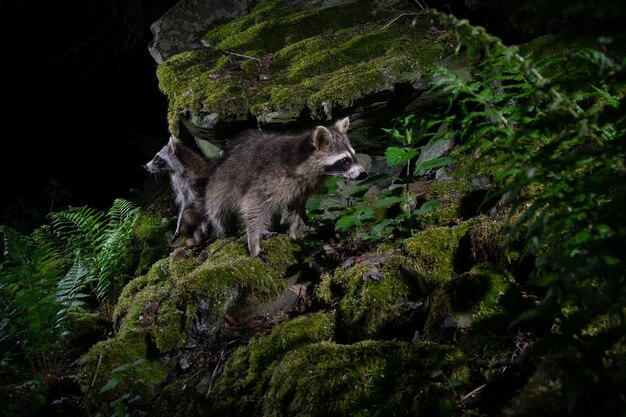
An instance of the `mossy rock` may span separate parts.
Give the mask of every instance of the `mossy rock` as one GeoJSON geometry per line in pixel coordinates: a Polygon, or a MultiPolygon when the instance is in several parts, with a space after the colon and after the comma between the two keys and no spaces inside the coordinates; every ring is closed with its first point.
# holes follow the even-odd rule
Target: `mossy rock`
{"type": "Polygon", "coordinates": [[[332,119],[359,99],[375,93],[394,91],[397,84],[420,83],[426,69],[437,62],[446,46],[431,29],[431,24],[426,14],[412,13],[405,15],[407,4],[400,2],[383,2],[372,0],[340,1],[326,7],[312,6],[300,1],[286,7],[281,0],[258,1],[248,14],[207,31],[204,40],[211,47],[177,54],[158,66],[157,72],[160,89],[169,97],[169,129],[177,135],[181,119],[193,120],[196,126],[214,125],[216,121],[246,120],[250,114],[257,122],[280,123],[297,120],[306,111],[312,119],[332,119]],[[394,9],[393,3],[405,10],[394,9]]]}
{"type": "Polygon", "coordinates": [[[310,316],[301,316],[277,325],[269,335],[252,339],[248,344],[239,348],[229,360],[222,375],[215,384],[211,397],[222,408],[226,407],[235,410],[241,415],[252,415],[255,409],[259,409],[262,400],[271,378],[273,371],[287,353],[301,346],[332,339],[334,324],[332,315],[317,313],[310,316]]]}
{"type": "Polygon", "coordinates": [[[288,353],[274,370],[267,393],[263,399],[263,416],[404,416],[449,416],[456,413],[456,393],[452,387],[457,384],[463,385],[467,383],[469,372],[462,353],[452,347],[426,342],[413,343],[393,341],[373,341],[369,340],[350,345],[341,345],[328,342],[306,345],[288,353]]]}
{"type": "Polygon", "coordinates": [[[419,273],[424,276],[427,281],[434,283],[440,283],[448,281],[460,273],[470,270],[474,263],[470,251],[469,231],[472,224],[471,220],[458,225],[450,227],[434,227],[425,229],[405,241],[404,248],[407,255],[414,259],[417,264],[419,273]]]}
{"type": "MultiPolygon", "coordinates": [[[[567,382],[567,373],[564,367],[564,363],[556,358],[549,358],[541,361],[535,372],[530,377],[523,389],[511,400],[510,405],[504,409],[502,415],[509,417],[556,417],[570,415],[567,411],[567,402],[564,391],[564,386],[567,382]]],[[[596,415],[592,413],[588,415],[596,415]]]]}
{"type": "Polygon", "coordinates": [[[81,360],[81,387],[85,393],[89,404],[106,404],[117,395],[124,393],[139,395],[138,406],[151,399],[154,392],[163,382],[168,372],[176,367],[176,352],[188,344],[196,344],[199,339],[206,345],[213,340],[229,308],[238,309],[257,302],[270,300],[283,292],[289,281],[302,268],[294,268],[292,274],[285,271],[303,261],[299,247],[283,235],[260,242],[267,255],[267,261],[249,257],[244,241],[219,240],[208,247],[208,259],[202,262],[188,249],[180,248],[173,251],[168,258],[156,262],[147,274],[133,280],[123,289],[113,315],[116,336],[93,346],[81,360]],[[113,376],[120,380],[115,388],[99,396],[97,391],[113,376]],[[112,371],[121,366],[127,368],[122,371],[112,371]],[[139,365],[129,365],[143,360],[139,365]],[[151,373],[149,378],[143,373],[151,373]]]}
{"type": "Polygon", "coordinates": [[[487,192],[472,184],[469,180],[443,180],[441,181],[422,181],[413,183],[409,187],[409,191],[415,198],[418,203],[418,207],[420,201],[424,202],[436,200],[439,202],[439,206],[435,209],[427,213],[420,215],[417,220],[417,227],[421,229],[432,226],[453,226],[469,219],[475,216],[482,210],[486,210],[488,206],[483,205],[484,198],[487,192]]]}
{"type": "MultiPolygon", "coordinates": [[[[424,336],[430,340],[453,341],[469,357],[477,359],[482,363],[503,360],[510,356],[514,346],[514,335],[510,334],[508,326],[523,310],[530,307],[524,300],[518,287],[512,276],[505,271],[499,270],[489,264],[479,264],[470,271],[460,275],[442,285],[435,293],[424,328],[424,336]]],[[[496,369],[487,367],[483,376],[487,380],[501,373],[496,369]]]]}
{"type": "MultiPolygon", "coordinates": [[[[516,229],[516,225],[519,220],[521,213],[511,216],[508,211],[495,218],[483,215],[476,217],[470,232],[471,248],[473,256],[478,260],[482,262],[488,262],[496,264],[499,268],[506,269],[517,275],[518,270],[524,267],[524,263],[533,262],[532,256],[524,251],[527,243],[525,236],[526,229],[522,227],[516,229]]],[[[520,277],[522,280],[527,277],[520,277]]]]}
{"type": "Polygon", "coordinates": [[[140,212],[134,225],[133,230],[134,245],[139,251],[139,259],[135,273],[135,275],[142,275],[146,274],[153,263],[166,256],[170,249],[167,237],[169,231],[172,225],[171,222],[159,215],[140,212]]]}
{"type": "Polygon", "coordinates": [[[422,311],[415,307],[432,288],[428,288],[414,261],[396,251],[387,253],[383,252],[378,253],[374,252],[360,257],[357,263],[348,267],[346,265],[338,267],[333,275],[325,275],[316,291],[316,297],[329,304],[337,302],[337,326],[336,339],[341,342],[351,342],[371,338],[383,338],[387,335],[393,334],[397,337],[406,331],[414,332],[415,316],[422,311]]]}
{"type": "Polygon", "coordinates": [[[150,342],[146,334],[139,332],[127,332],[123,335],[97,343],[80,359],[78,376],[84,399],[89,408],[95,407],[102,410],[106,410],[110,402],[127,393],[138,396],[137,403],[148,403],[156,393],[157,386],[163,382],[169,371],[173,368],[173,364],[168,365],[154,358],[146,360],[150,355],[150,342]],[[114,386],[110,389],[104,388],[113,381],[114,386]]]}

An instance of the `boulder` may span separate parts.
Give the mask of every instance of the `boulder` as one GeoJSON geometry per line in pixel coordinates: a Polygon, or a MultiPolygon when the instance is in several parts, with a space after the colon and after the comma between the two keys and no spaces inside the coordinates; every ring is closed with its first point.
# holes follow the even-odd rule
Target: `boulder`
{"type": "Polygon", "coordinates": [[[319,2],[265,0],[257,2],[247,13],[223,24],[207,23],[201,42],[204,46],[173,55],[158,66],[157,73],[160,87],[169,100],[169,128],[174,135],[184,135],[189,131],[197,140],[205,140],[222,149],[234,133],[245,128],[256,127],[290,130],[321,123],[347,115],[351,117],[350,135],[353,146],[360,152],[381,155],[390,139],[379,127],[391,125],[391,118],[407,112],[422,113],[442,103],[427,92],[428,84],[425,75],[431,66],[445,62],[459,68],[467,64],[462,60],[445,60],[449,47],[445,33],[434,27],[429,18],[417,5],[409,2],[368,0],[319,2]]]}

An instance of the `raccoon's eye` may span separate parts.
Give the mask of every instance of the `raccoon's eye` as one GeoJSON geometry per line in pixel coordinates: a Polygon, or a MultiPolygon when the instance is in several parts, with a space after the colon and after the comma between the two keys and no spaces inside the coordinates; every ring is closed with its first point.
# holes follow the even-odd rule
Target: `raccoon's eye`
{"type": "Polygon", "coordinates": [[[347,158],[343,158],[340,162],[343,164],[349,164],[350,161],[349,158],[345,157],[347,158]]]}

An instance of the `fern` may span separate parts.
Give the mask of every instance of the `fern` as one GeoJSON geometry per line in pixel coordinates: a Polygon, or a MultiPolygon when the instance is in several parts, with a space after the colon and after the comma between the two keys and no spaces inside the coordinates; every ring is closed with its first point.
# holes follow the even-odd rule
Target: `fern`
{"type": "Polygon", "coordinates": [[[106,300],[120,289],[121,279],[129,268],[133,260],[132,253],[128,250],[127,246],[130,239],[133,227],[139,213],[139,209],[132,203],[126,200],[120,199],[116,199],[113,204],[107,215],[108,223],[101,243],[97,248],[97,259],[96,264],[98,272],[98,281],[96,289],[96,293],[99,299],[106,300]]]}
{"type": "Polygon", "coordinates": [[[611,360],[607,354],[626,338],[624,307],[626,303],[626,284],[624,247],[626,242],[626,216],[623,209],[626,199],[624,176],[626,172],[626,101],[623,94],[626,83],[626,59],[619,62],[601,50],[582,50],[565,58],[547,58],[538,63],[520,54],[518,48],[506,46],[498,39],[464,21],[433,11],[433,16],[452,30],[457,36],[459,47],[482,57],[472,81],[462,80],[441,67],[432,71],[433,89],[449,96],[449,109],[462,116],[450,122],[450,127],[464,142],[461,152],[480,152],[479,174],[492,174],[496,186],[493,192],[510,196],[511,208],[522,213],[513,233],[523,228],[528,231],[529,251],[538,256],[532,283],[545,289],[545,300],[536,308],[528,311],[516,320],[517,326],[535,318],[555,324],[560,331],[544,335],[534,351],[536,355],[557,354],[573,358],[579,366],[570,371],[566,395],[569,412],[581,413],[590,398],[601,396],[607,400],[592,410],[597,415],[617,415],[623,408],[623,377],[606,366],[611,360]],[[608,323],[604,328],[596,324],[602,320],[608,323]]]}
{"type": "Polygon", "coordinates": [[[3,353],[0,358],[0,374],[22,372],[20,367],[27,363],[32,372],[49,370],[60,358],[71,334],[67,318],[70,313],[96,299],[94,295],[102,302],[108,302],[116,295],[132,263],[132,252],[128,247],[133,226],[140,210],[130,201],[117,199],[107,214],[85,206],[49,214],[50,223],[35,230],[29,237],[5,226],[0,226],[3,250],[0,267],[0,349],[3,353]]]}
{"type": "Polygon", "coordinates": [[[60,331],[55,325],[61,306],[55,302],[54,292],[56,285],[63,273],[63,261],[57,248],[48,241],[40,239],[41,235],[24,236],[14,230],[4,226],[0,226],[4,246],[3,261],[0,267],[0,311],[3,318],[0,337],[0,346],[5,354],[5,360],[12,358],[19,362],[26,361],[34,369],[44,368],[59,355],[60,331]]]}
{"type": "Polygon", "coordinates": [[[139,209],[131,202],[123,199],[116,199],[107,213],[87,207],[74,208],[64,211],[51,214],[51,232],[64,244],[66,256],[74,261],[64,281],[62,290],[58,295],[66,307],[80,304],[80,299],[93,290],[100,301],[108,301],[119,290],[122,280],[132,261],[132,256],[127,247],[139,209]]]}
{"type": "Polygon", "coordinates": [[[102,233],[105,226],[104,218],[105,214],[98,210],[92,208],[86,207],[72,208],[64,211],[52,213],[49,215],[53,232],[66,246],[66,253],[72,254],[79,250],[86,248],[94,249],[102,238],[102,233]]]}

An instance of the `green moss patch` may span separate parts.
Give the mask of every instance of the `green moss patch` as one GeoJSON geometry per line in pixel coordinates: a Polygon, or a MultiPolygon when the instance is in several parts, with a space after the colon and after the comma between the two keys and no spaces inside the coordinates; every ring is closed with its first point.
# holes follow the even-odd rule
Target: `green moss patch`
{"type": "Polygon", "coordinates": [[[157,360],[142,360],[148,356],[148,344],[144,333],[137,332],[128,332],[122,336],[106,340],[96,344],[80,359],[79,380],[85,401],[91,405],[106,404],[126,393],[132,393],[139,397],[138,402],[147,403],[154,395],[156,386],[163,382],[169,370],[163,363],[157,360]],[[100,391],[113,377],[117,381],[113,389],[100,393],[100,391]],[[119,370],[120,366],[124,370],[119,370]]]}
{"type": "Polygon", "coordinates": [[[477,211],[477,207],[482,201],[472,202],[475,207],[467,207],[469,198],[476,191],[476,187],[468,181],[460,180],[442,181],[411,184],[410,189],[411,193],[428,201],[437,200],[441,203],[437,209],[419,216],[418,221],[419,228],[424,228],[428,226],[449,226],[457,224],[461,221],[469,218],[477,211]]]}
{"type": "Polygon", "coordinates": [[[273,372],[269,388],[263,402],[263,416],[288,415],[311,416],[331,415],[336,416],[387,416],[394,415],[449,416],[456,413],[456,395],[450,382],[467,383],[468,371],[461,353],[454,348],[425,342],[415,343],[384,341],[364,341],[351,345],[340,345],[332,343],[321,343],[304,346],[287,354],[273,372]]]}
{"type": "Polygon", "coordinates": [[[406,240],[404,246],[406,253],[416,261],[420,272],[426,280],[436,283],[444,282],[450,280],[458,273],[465,272],[471,268],[471,261],[468,235],[472,222],[468,222],[452,227],[439,227],[429,228],[406,240]]]}
{"type": "Polygon", "coordinates": [[[146,274],[152,264],[165,256],[169,250],[169,243],[166,237],[171,225],[169,221],[158,215],[141,212],[137,218],[133,228],[134,245],[140,250],[139,260],[135,274],[140,275],[146,274]]]}
{"type": "Polygon", "coordinates": [[[268,336],[252,339],[247,345],[240,347],[227,364],[223,374],[217,382],[212,395],[216,401],[225,403],[229,406],[235,408],[243,415],[251,415],[255,409],[259,408],[263,397],[275,368],[286,353],[298,347],[330,339],[333,334],[333,318],[323,313],[318,313],[311,316],[302,316],[277,325],[268,336]]]}
{"type": "Polygon", "coordinates": [[[349,268],[339,267],[333,276],[328,275],[324,277],[317,294],[323,301],[330,302],[337,301],[337,336],[340,341],[354,341],[369,338],[379,338],[390,329],[398,329],[408,322],[414,313],[410,303],[422,299],[428,291],[413,260],[399,254],[394,255],[373,255],[349,268]]]}
{"type": "Polygon", "coordinates": [[[221,325],[225,312],[234,302],[243,303],[261,300],[266,302],[284,291],[287,284],[293,276],[284,272],[300,261],[299,247],[283,235],[261,242],[261,246],[267,252],[267,261],[250,257],[242,241],[217,241],[207,248],[208,259],[201,263],[189,249],[179,248],[173,251],[168,258],[157,261],[146,274],[131,281],[122,291],[114,312],[115,336],[93,346],[81,360],[81,385],[88,398],[89,403],[107,404],[124,393],[139,397],[136,404],[144,404],[162,384],[168,372],[176,366],[176,361],[167,355],[182,348],[187,342],[197,312],[200,306],[210,305],[212,314],[207,320],[208,329],[200,337],[212,340],[221,325]],[[115,388],[100,394],[98,390],[113,377],[117,380],[115,388]]]}
{"type": "Polygon", "coordinates": [[[333,107],[347,106],[357,99],[369,93],[393,89],[396,83],[417,81],[425,69],[436,62],[443,50],[434,35],[429,32],[430,23],[426,17],[419,15],[393,20],[403,12],[382,6],[374,0],[357,0],[323,8],[301,5],[284,8],[277,0],[265,0],[257,3],[248,14],[209,31],[203,38],[211,46],[203,50],[186,52],[176,55],[160,65],[157,70],[161,90],[168,96],[170,129],[176,134],[180,117],[184,115],[201,118],[205,115],[215,114],[221,119],[245,118],[250,113],[261,121],[294,120],[307,108],[318,119],[329,117],[333,107]],[[415,16],[415,25],[408,24],[415,16]]]}
{"type": "MultiPolygon", "coordinates": [[[[509,323],[528,307],[522,297],[517,285],[510,274],[487,264],[481,264],[443,284],[435,293],[424,328],[424,336],[430,339],[453,341],[468,357],[479,359],[479,363],[495,362],[509,358],[514,347],[513,338],[508,329],[509,323]]],[[[487,380],[501,374],[501,368],[487,366],[483,370],[483,377],[487,380]]]]}

